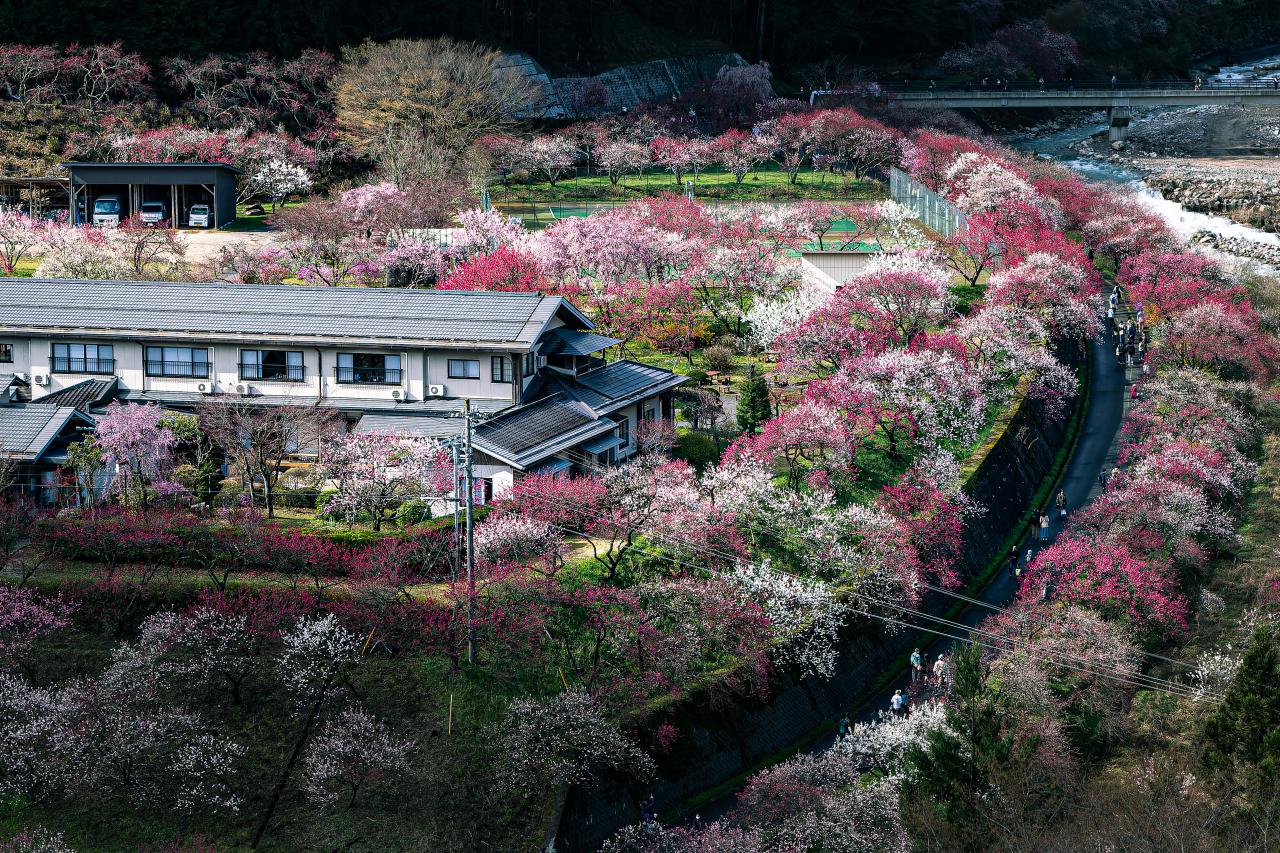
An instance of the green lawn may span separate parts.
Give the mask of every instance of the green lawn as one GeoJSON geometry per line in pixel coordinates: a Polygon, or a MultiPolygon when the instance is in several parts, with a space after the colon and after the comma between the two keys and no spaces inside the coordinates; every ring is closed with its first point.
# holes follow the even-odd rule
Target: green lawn
{"type": "MultiPolygon", "coordinates": [[[[250,205],[246,204],[237,204],[236,214],[238,219],[226,226],[222,230],[235,232],[267,230],[268,226],[266,220],[270,217],[272,212],[269,204],[263,205],[265,213],[258,215],[250,215],[245,212],[250,205]]],[[[281,209],[299,206],[307,202],[304,200],[290,200],[277,207],[277,212],[281,209]]]]}
{"type": "MultiPolygon", "coordinates": [[[[733,175],[720,169],[705,170],[693,181],[695,197],[701,199],[752,200],[816,198],[847,200],[864,200],[885,198],[885,186],[871,179],[856,180],[848,176],[802,169],[793,185],[786,173],[770,164],[747,176],[739,185],[733,175]]],[[[505,186],[496,180],[490,187],[490,197],[496,205],[505,207],[512,202],[620,201],[672,192],[684,192],[684,182],[677,183],[671,173],[655,169],[640,175],[625,175],[616,186],[604,175],[561,179],[554,187],[545,181],[529,184],[512,182],[505,186]]]]}

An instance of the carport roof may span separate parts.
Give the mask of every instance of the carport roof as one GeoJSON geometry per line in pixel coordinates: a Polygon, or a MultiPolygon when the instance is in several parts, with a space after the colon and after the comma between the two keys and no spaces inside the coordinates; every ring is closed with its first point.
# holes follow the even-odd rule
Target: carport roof
{"type": "Polygon", "coordinates": [[[242,174],[243,170],[226,163],[216,162],[140,162],[120,161],[98,162],[71,161],[59,164],[65,169],[73,169],[103,167],[118,168],[126,167],[155,168],[219,168],[228,170],[236,174],[242,174]]]}

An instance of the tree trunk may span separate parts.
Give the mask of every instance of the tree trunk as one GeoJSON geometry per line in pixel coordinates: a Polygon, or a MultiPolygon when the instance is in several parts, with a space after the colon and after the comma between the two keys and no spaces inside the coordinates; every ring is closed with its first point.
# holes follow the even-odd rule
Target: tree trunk
{"type": "Polygon", "coordinates": [[[299,737],[295,743],[289,758],[274,788],[266,811],[256,831],[250,849],[257,849],[263,837],[300,755],[323,704],[325,694],[331,680],[331,675],[326,680],[309,712],[299,737]]]}

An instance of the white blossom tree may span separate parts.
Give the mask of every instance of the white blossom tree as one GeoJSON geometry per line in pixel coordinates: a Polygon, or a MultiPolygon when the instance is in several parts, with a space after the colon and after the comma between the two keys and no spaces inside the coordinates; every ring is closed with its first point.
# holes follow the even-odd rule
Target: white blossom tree
{"type": "Polygon", "coordinates": [[[303,786],[311,802],[332,809],[344,800],[347,807],[352,807],[361,791],[388,781],[408,768],[408,758],[413,748],[412,741],[396,737],[383,723],[361,708],[353,707],[345,710],[323,726],[319,733],[312,739],[303,758],[303,786]]]}

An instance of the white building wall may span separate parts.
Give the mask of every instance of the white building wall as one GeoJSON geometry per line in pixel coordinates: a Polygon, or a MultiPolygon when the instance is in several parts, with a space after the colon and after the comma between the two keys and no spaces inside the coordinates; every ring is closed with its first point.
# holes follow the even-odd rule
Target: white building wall
{"type": "MultiPolygon", "coordinates": [[[[168,341],[170,345],[204,347],[210,350],[211,374],[209,378],[150,377],[145,374],[144,342],[123,339],[58,337],[58,342],[87,342],[112,345],[118,381],[124,389],[187,392],[196,392],[202,384],[219,393],[236,393],[239,386],[250,387],[262,395],[297,397],[300,402],[322,399],[393,399],[393,391],[400,391],[404,400],[425,400],[429,385],[444,385],[445,396],[513,401],[515,384],[492,381],[490,351],[404,350],[345,347],[313,347],[276,344],[212,344],[194,340],[168,341]],[[399,385],[338,383],[336,373],[339,352],[383,353],[400,356],[402,375],[399,385]],[[240,378],[240,366],[243,349],[276,349],[302,352],[304,380],[296,382],[240,378]],[[479,361],[479,377],[475,379],[448,378],[448,359],[479,361]]],[[[44,385],[32,384],[33,400],[91,378],[105,378],[96,374],[50,372],[52,338],[0,338],[0,342],[13,344],[14,362],[0,364],[0,371],[46,377],[44,385]]],[[[510,353],[515,379],[519,381],[520,354],[510,353]]]]}

